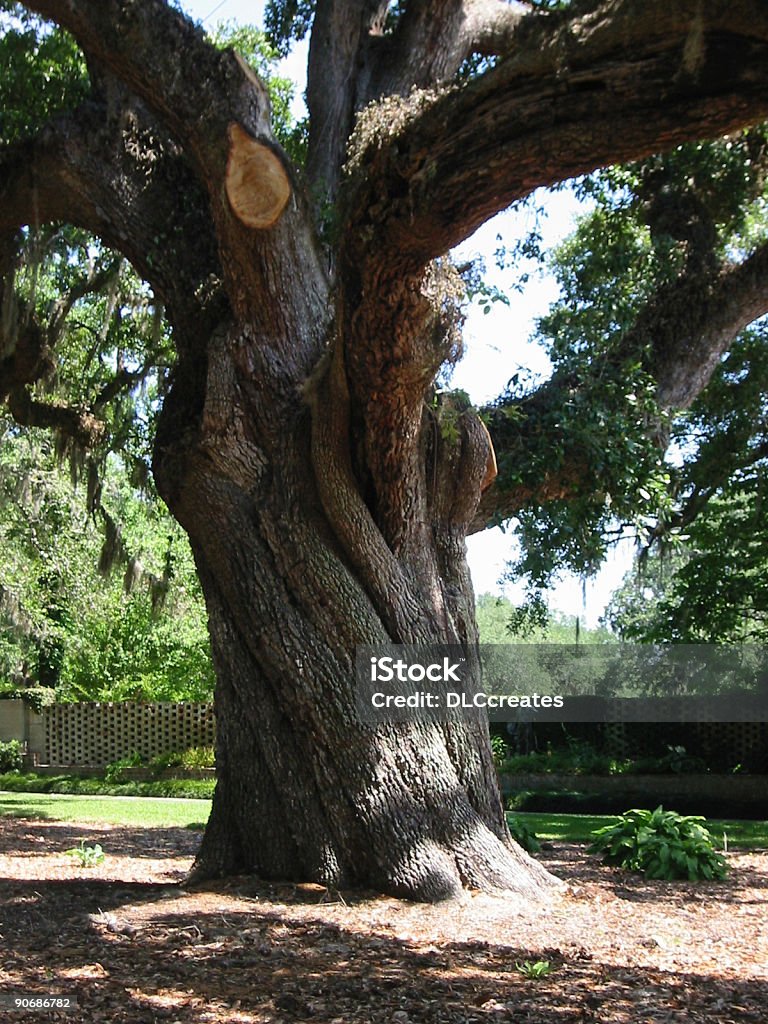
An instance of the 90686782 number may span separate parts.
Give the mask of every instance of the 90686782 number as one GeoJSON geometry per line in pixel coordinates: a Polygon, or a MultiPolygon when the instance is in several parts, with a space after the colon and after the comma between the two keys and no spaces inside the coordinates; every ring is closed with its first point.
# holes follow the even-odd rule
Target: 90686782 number
{"type": "Polygon", "coordinates": [[[0,992],[0,1009],[25,1012],[44,1011],[54,1011],[65,1012],[78,1010],[78,1002],[75,996],[63,994],[30,993],[6,992],[0,992]]]}

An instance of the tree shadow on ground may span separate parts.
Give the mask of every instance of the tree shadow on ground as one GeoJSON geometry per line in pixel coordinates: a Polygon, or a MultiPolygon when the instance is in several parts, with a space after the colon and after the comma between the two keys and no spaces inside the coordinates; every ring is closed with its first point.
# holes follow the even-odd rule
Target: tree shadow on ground
{"type": "Polygon", "coordinates": [[[0,854],[12,856],[61,852],[79,844],[80,840],[101,844],[109,855],[151,859],[194,856],[200,841],[200,832],[179,827],[166,828],[104,825],[89,823],[74,824],[53,820],[39,821],[43,816],[36,813],[34,820],[15,815],[16,827],[5,830],[0,816],[0,854]]]}
{"type": "MultiPolygon", "coordinates": [[[[41,915],[34,929],[18,915],[4,933],[12,953],[4,969],[15,978],[15,988],[31,992],[44,983],[48,991],[64,991],[77,997],[81,1009],[65,1019],[90,1024],[107,1021],[145,1022],[166,1020],[188,1024],[202,1020],[288,1023],[293,1021],[437,1024],[500,1022],[535,1024],[636,1024],[640,1021],[703,1022],[737,1019],[743,1024],[764,1024],[764,1008],[768,1003],[768,981],[746,980],[615,965],[578,949],[530,948],[476,941],[434,943],[405,939],[365,927],[347,927],[326,914],[327,907],[306,908],[311,895],[299,894],[292,903],[274,902],[263,888],[260,896],[206,894],[215,905],[200,913],[200,898],[155,886],[125,886],[44,882],[36,889],[47,917],[46,942],[41,946],[41,915]],[[517,966],[527,960],[548,960],[551,974],[536,982],[524,977],[517,966]],[[94,898],[112,909],[92,912],[94,898]],[[297,918],[295,909],[309,909],[297,918]]],[[[15,1021],[39,1021],[39,1016],[20,1015],[15,1021]]]]}
{"type": "MultiPolygon", "coordinates": [[[[768,979],[754,957],[744,964],[718,966],[716,945],[692,967],[686,964],[687,947],[706,938],[692,933],[674,962],[637,923],[613,944],[595,944],[591,933],[609,902],[623,914],[621,901],[639,890],[634,883],[620,893],[616,874],[576,847],[548,850],[546,863],[584,893],[523,914],[519,902],[467,897],[463,903],[421,907],[364,893],[339,894],[319,886],[267,883],[244,877],[189,892],[171,883],[100,878],[83,870],[81,877],[0,877],[0,932],[4,946],[0,986],[5,992],[64,993],[78,999],[78,1011],[44,1018],[78,1024],[135,1024],[219,1022],[223,1024],[289,1024],[305,1020],[321,1024],[479,1024],[710,1024],[714,1021],[765,1024],[768,979]],[[550,973],[536,981],[519,970],[527,962],[548,961],[550,973]],[[543,928],[525,931],[536,916],[552,913],[543,928]]],[[[120,856],[177,858],[179,841],[199,838],[180,829],[109,829],[109,849],[120,856]]],[[[57,848],[82,837],[82,827],[14,822],[3,829],[3,852],[20,854],[25,869],[34,868],[41,837],[55,835],[57,848]]],[[[643,921],[662,922],[665,908],[677,914],[693,893],[640,880],[643,921]]],[[[768,874],[745,864],[750,876],[739,874],[735,892],[752,883],[762,891],[768,874]]],[[[41,1014],[13,1013],[15,1024],[40,1024],[41,1014]]]]}
{"type": "Polygon", "coordinates": [[[631,902],[688,905],[714,900],[741,906],[751,903],[765,904],[765,899],[750,900],[743,895],[741,887],[752,889],[768,889],[768,879],[765,874],[742,864],[739,869],[740,888],[735,888],[727,886],[727,879],[722,882],[697,882],[648,880],[625,871],[617,870],[614,877],[606,880],[611,892],[617,897],[631,902]]]}
{"type": "Polygon", "coordinates": [[[51,820],[50,815],[41,810],[35,810],[35,812],[31,812],[26,808],[15,806],[9,802],[4,801],[0,801],[0,818],[4,817],[31,821],[38,820],[51,820]]]}

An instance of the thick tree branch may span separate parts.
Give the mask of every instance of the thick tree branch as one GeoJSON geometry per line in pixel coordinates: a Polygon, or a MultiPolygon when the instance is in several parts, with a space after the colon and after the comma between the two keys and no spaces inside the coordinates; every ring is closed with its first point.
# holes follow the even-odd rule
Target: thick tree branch
{"type": "Polygon", "coordinates": [[[50,376],[55,366],[45,332],[23,302],[15,296],[9,299],[6,293],[7,283],[4,281],[3,298],[3,323],[0,332],[0,401],[5,400],[14,390],[50,376]],[[9,303],[15,307],[8,313],[9,303]]]}
{"type": "Polygon", "coordinates": [[[376,55],[376,63],[367,99],[368,101],[391,95],[405,95],[413,88],[425,88],[452,78],[467,54],[466,12],[463,0],[411,0],[406,5],[397,28],[391,36],[382,39],[376,55]]]}
{"type": "Polygon", "coordinates": [[[9,394],[7,402],[9,410],[19,425],[52,429],[72,439],[83,448],[92,448],[107,436],[107,425],[86,409],[61,404],[47,403],[33,399],[25,387],[17,387],[9,394]]]}
{"type": "Polygon", "coordinates": [[[273,286],[274,276],[268,266],[271,254],[282,249],[274,244],[277,226],[273,217],[251,219],[249,212],[265,206],[287,224],[286,237],[302,231],[308,250],[311,246],[303,213],[296,202],[286,205],[285,192],[291,194],[293,185],[287,159],[272,139],[268,91],[255,73],[234,51],[221,52],[205,39],[203,31],[163,0],[29,0],[29,7],[71,32],[91,63],[95,62],[143,102],[158,124],[175,139],[206,192],[221,252],[230,258],[222,260],[223,275],[230,301],[240,315],[255,315],[263,306],[263,294],[273,286]],[[271,192],[276,182],[283,199],[262,204],[253,193],[271,192]],[[270,172],[260,176],[252,158],[254,151],[260,154],[259,166],[270,172]],[[250,138],[252,145],[236,145],[244,137],[250,138]]]}
{"type": "Polygon", "coordinates": [[[714,274],[684,277],[649,303],[625,343],[631,345],[633,337],[650,345],[649,369],[658,382],[657,401],[663,410],[679,410],[687,408],[708,383],[722,356],[738,333],[768,311],[768,242],[741,263],[727,265],[714,274]]]}
{"type": "MultiPolygon", "coordinates": [[[[207,369],[207,348],[212,329],[230,314],[222,283],[222,272],[207,197],[184,155],[153,122],[143,105],[105,73],[111,103],[90,101],[69,116],[60,117],[43,129],[39,135],[0,152],[0,234],[13,234],[21,226],[61,220],[87,229],[126,256],[163,304],[174,330],[174,342],[180,357],[174,379],[181,384],[177,398],[167,404],[175,410],[176,421],[187,426],[197,422],[203,398],[207,369]]],[[[93,437],[92,422],[81,423],[81,412],[36,407],[23,390],[15,396],[15,416],[25,423],[50,423],[85,439],[93,437]]],[[[5,391],[46,376],[51,366],[37,359],[30,373],[19,374],[19,360],[35,354],[32,347],[15,339],[12,367],[7,360],[2,370],[5,391]]]]}
{"type": "Polygon", "coordinates": [[[363,113],[354,137],[345,224],[350,266],[363,267],[373,259],[420,265],[454,246],[495,213],[532,190],[610,163],[637,158],[692,138],[717,136],[768,116],[768,8],[758,0],[714,0],[706,5],[688,0],[673,4],[656,0],[639,5],[629,0],[577,6],[554,32],[550,18],[531,14],[515,30],[516,53],[470,84],[433,95],[417,95],[399,105],[363,113]]]}
{"type": "MultiPolygon", "coordinates": [[[[426,262],[448,250],[494,213],[536,188],[617,160],[635,158],[701,135],[716,135],[768,116],[768,8],[755,1],[665,4],[657,0],[640,6],[623,0],[606,3],[577,4],[555,19],[538,14],[526,16],[513,30],[515,53],[468,85],[384,100],[361,115],[351,144],[343,206],[339,267],[349,319],[344,331],[354,422],[365,426],[364,447],[385,534],[396,547],[401,543],[394,511],[413,491],[418,432],[417,395],[431,362],[423,348],[428,318],[415,314],[426,262]],[[369,338],[378,339],[373,357],[369,338]]],[[[502,501],[504,515],[536,495],[563,496],[580,474],[569,467],[517,488],[502,501]]],[[[662,395],[672,370],[668,366],[659,385],[662,395]]],[[[484,515],[493,500],[489,493],[480,509],[484,515]]]]}
{"type": "Polygon", "coordinates": [[[376,49],[376,59],[367,96],[368,102],[390,95],[406,96],[412,88],[426,89],[452,80],[466,59],[472,55],[495,56],[508,52],[512,47],[516,28],[529,9],[523,4],[498,0],[412,0],[406,6],[396,30],[391,36],[382,38],[376,49]]]}
{"type": "Polygon", "coordinates": [[[237,121],[254,136],[270,137],[269,104],[266,89],[251,69],[231,51],[219,52],[207,41],[202,30],[164,0],[30,0],[24,5],[71,32],[90,60],[95,59],[144,102],[178,139],[182,138],[207,178],[215,167],[222,178],[226,161],[226,131],[230,122],[237,121]]]}
{"type": "Polygon", "coordinates": [[[217,313],[221,302],[220,267],[206,199],[181,152],[162,140],[143,115],[142,107],[134,102],[113,113],[100,104],[88,103],[68,117],[57,118],[34,138],[0,151],[0,231],[11,232],[22,226],[61,220],[85,228],[125,255],[167,306],[171,320],[190,339],[199,335],[209,314],[217,313]]]}
{"type": "Polygon", "coordinates": [[[381,30],[388,3],[376,0],[318,0],[310,43],[307,86],[307,103],[310,114],[310,132],[307,165],[308,178],[323,201],[331,200],[335,195],[348,139],[353,127],[355,111],[368,99],[364,80],[368,72],[366,60],[370,34],[381,30]]]}
{"type": "Polygon", "coordinates": [[[311,120],[307,176],[324,201],[332,200],[335,196],[355,113],[371,102],[387,95],[405,95],[413,88],[426,88],[452,79],[465,59],[473,53],[496,54],[509,49],[515,28],[526,9],[522,4],[493,0],[410,0],[404,6],[398,25],[390,35],[382,32],[388,5],[380,0],[320,0],[315,14],[310,49],[307,96],[311,120]]]}

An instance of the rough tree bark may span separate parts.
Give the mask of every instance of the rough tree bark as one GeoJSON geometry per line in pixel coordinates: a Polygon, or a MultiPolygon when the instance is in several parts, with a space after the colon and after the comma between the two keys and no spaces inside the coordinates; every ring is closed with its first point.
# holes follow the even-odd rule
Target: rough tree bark
{"type": "MultiPolygon", "coordinates": [[[[537,893],[556,883],[509,839],[483,722],[365,727],[354,716],[355,646],[385,642],[476,644],[473,597],[463,542],[480,515],[513,509],[514,500],[489,488],[493,463],[489,434],[471,410],[451,410],[453,431],[440,431],[442,408],[431,399],[435,373],[456,347],[457,280],[443,256],[483,221],[535,187],[702,135],[721,134],[768,116],[768,12],[760,1],[578,3],[556,17],[497,0],[407,0],[398,24],[384,32],[387,4],[368,0],[318,0],[310,52],[308,100],[312,121],[306,177],[301,177],[271,136],[265,87],[235,54],[217,54],[193,26],[160,0],[36,0],[25,5],[73,33],[92,71],[93,93],[82,109],[49,125],[38,137],[0,154],[0,232],[6,237],[24,224],[59,219],[87,227],[133,261],[167,307],[180,360],[156,438],[154,468],[159,490],[190,538],[206,597],[217,677],[218,787],[196,868],[198,877],[236,872],[371,887],[419,899],[447,898],[465,886],[537,893]],[[473,53],[504,58],[469,82],[456,78],[461,64],[473,53]],[[331,209],[333,224],[321,243],[317,231],[331,209]]],[[[710,357],[739,315],[731,310],[701,343],[710,357]]],[[[16,332],[0,369],[23,363],[26,339],[16,332]]],[[[680,389],[679,361],[669,387],[680,389]]]]}

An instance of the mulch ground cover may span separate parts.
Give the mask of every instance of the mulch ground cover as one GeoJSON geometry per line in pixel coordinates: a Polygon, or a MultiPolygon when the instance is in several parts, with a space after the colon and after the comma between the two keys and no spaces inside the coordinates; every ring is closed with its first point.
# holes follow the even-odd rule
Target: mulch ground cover
{"type": "Polygon", "coordinates": [[[0,818],[0,1002],[0,1021],[19,1024],[57,1020],[92,1024],[170,1022],[365,1024],[678,1024],[768,1024],[768,853],[730,854],[727,881],[707,884],[651,882],[603,866],[579,844],[554,843],[538,856],[570,887],[537,903],[470,893],[456,902],[424,907],[371,894],[336,893],[317,886],[265,884],[248,877],[190,893],[182,883],[200,836],[187,830],[108,827],[0,818]],[[68,1012],[13,1010],[8,998],[65,995],[78,1005],[68,1012]],[[82,841],[104,847],[104,863],[86,869],[65,852],[82,841]],[[550,972],[537,979],[525,976],[525,963],[548,962],[550,972]]]}

